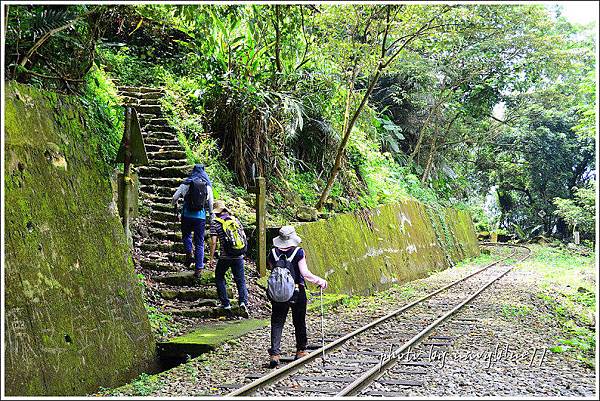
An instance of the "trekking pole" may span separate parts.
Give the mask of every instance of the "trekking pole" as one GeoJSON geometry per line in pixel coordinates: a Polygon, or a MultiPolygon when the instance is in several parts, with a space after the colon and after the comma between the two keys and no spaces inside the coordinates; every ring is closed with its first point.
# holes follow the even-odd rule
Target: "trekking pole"
{"type": "Polygon", "coordinates": [[[323,367],[325,364],[325,355],[324,328],[324,319],[323,298],[323,289],[324,288],[320,287],[320,294],[321,314],[321,326],[322,346],[322,353],[323,353],[322,357],[322,361],[323,367]]]}

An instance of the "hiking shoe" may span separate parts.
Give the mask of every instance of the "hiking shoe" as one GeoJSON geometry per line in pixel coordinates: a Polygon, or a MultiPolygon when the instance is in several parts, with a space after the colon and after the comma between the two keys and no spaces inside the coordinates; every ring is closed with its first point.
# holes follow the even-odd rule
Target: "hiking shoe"
{"type": "Polygon", "coordinates": [[[222,309],[229,311],[233,308],[232,307],[231,305],[226,305],[228,306],[221,306],[222,309]]]}
{"type": "Polygon", "coordinates": [[[301,350],[296,352],[295,360],[299,359],[309,354],[308,353],[308,352],[304,350],[301,350]]]}
{"type": "Polygon", "coordinates": [[[202,273],[203,269],[203,268],[201,269],[195,269],[194,273],[193,275],[195,279],[199,279],[202,273]]]}
{"type": "Polygon", "coordinates": [[[278,367],[280,363],[279,360],[279,355],[271,355],[269,364],[269,368],[272,369],[278,367]]]}
{"type": "Polygon", "coordinates": [[[240,305],[240,315],[245,318],[248,318],[249,316],[248,309],[246,304],[242,302],[240,305]]]}

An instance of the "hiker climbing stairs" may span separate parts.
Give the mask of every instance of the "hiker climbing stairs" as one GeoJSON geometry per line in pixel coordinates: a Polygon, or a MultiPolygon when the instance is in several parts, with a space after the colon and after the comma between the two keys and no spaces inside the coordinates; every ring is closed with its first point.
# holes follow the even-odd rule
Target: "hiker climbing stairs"
{"type": "Polygon", "coordinates": [[[122,86],[117,89],[124,106],[130,106],[136,109],[149,161],[149,165],[137,167],[140,186],[140,197],[142,208],[148,211],[148,219],[142,235],[134,236],[134,253],[139,256],[139,266],[143,274],[148,278],[159,295],[165,311],[173,315],[191,318],[213,318],[239,315],[241,311],[236,306],[230,311],[224,311],[219,305],[213,272],[206,270],[199,279],[194,278],[192,270],[186,270],[183,264],[185,257],[184,247],[181,239],[180,226],[171,203],[173,193],[182,180],[187,177],[191,170],[184,148],[180,145],[175,128],[169,125],[162,112],[161,99],[164,95],[163,90],[157,88],[122,86]]]}

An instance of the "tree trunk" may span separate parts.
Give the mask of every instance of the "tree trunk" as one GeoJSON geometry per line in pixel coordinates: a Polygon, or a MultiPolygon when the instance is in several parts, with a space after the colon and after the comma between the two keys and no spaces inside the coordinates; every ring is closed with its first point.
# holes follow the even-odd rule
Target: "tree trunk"
{"type": "Polygon", "coordinates": [[[437,114],[438,107],[443,103],[444,95],[440,99],[436,99],[432,108],[432,109],[427,118],[419,130],[419,136],[416,143],[415,147],[409,157],[412,162],[419,151],[423,141],[424,137],[424,130],[428,127],[431,120],[434,114],[437,114]]]}
{"type": "Polygon", "coordinates": [[[431,170],[432,169],[433,159],[437,148],[436,148],[438,136],[436,132],[436,136],[434,137],[428,158],[427,164],[421,179],[421,183],[425,183],[426,179],[427,180],[431,170]]]}
{"type": "Polygon", "coordinates": [[[4,26],[4,35],[6,38],[8,24],[9,16],[9,6],[8,3],[5,7],[5,11],[4,26]]]}
{"type": "MultiPolygon", "coordinates": [[[[381,45],[381,52],[379,61],[373,77],[357,109],[354,113],[349,123],[346,127],[342,141],[338,148],[334,164],[332,167],[327,183],[316,206],[318,210],[322,209],[339,171],[343,155],[353,127],[367,102],[369,97],[373,90],[375,85],[384,69],[397,57],[409,43],[424,32],[438,16],[436,15],[429,21],[423,25],[411,35],[397,39],[388,47],[386,43],[391,22],[390,15],[390,9],[388,5],[386,16],[385,28],[383,32],[383,39],[381,45]],[[404,43],[396,49],[386,60],[386,55],[392,46],[396,45],[401,39],[404,43]]],[[[450,10],[449,6],[444,12],[450,10]]]]}
{"type": "Polygon", "coordinates": [[[275,4],[275,31],[276,35],[275,54],[275,60],[277,72],[282,73],[282,67],[280,55],[281,38],[280,25],[280,5],[275,4]]]}
{"type": "Polygon", "coordinates": [[[321,210],[328,196],[339,171],[341,165],[341,161],[353,127],[367,102],[370,95],[381,74],[383,66],[382,62],[380,61],[376,70],[376,72],[367,89],[357,109],[354,113],[344,132],[343,138],[338,148],[334,164],[332,167],[326,186],[316,206],[316,210],[321,210]]]}

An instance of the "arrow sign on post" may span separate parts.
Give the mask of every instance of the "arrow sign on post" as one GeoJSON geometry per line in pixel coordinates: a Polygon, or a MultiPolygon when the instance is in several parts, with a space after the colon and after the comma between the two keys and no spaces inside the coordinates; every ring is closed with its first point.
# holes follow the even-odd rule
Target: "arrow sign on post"
{"type": "Polygon", "coordinates": [[[123,225],[126,237],[129,242],[130,237],[129,224],[129,202],[130,186],[132,182],[130,175],[131,173],[131,164],[142,165],[148,165],[148,160],[136,110],[131,107],[125,107],[125,121],[124,134],[115,161],[124,165],[121,200],[123,225]]]}
{"type": "Polygon", "coordinates": [[[118,151],[115,162],[119,163],[126,163],[126,149],[128,152],[130,158],[128,162],[139,166],[146,165],[149,163],[141,130],[136,110],[131,107],[127,107],[125,112],[127,117],[127,111],[131,110],[130,119],[126,117],[125,126],[125,132],[118,151]]]}

